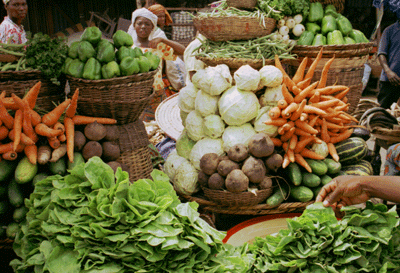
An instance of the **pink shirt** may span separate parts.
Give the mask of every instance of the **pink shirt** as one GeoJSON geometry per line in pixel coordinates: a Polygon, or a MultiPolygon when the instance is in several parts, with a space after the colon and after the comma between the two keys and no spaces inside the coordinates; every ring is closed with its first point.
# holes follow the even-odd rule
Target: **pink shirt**
{"type": "Polygon", "coordinates": [[[11,37],[10,43],[15,44],[22,44],[27,42],[26,35],[26,33],[23,26],[19,26],[12,21],[8,16],[5,16],[3,21],[0,25],[0,42],[3,43],[7,43],[10,37],[11,37]]]}

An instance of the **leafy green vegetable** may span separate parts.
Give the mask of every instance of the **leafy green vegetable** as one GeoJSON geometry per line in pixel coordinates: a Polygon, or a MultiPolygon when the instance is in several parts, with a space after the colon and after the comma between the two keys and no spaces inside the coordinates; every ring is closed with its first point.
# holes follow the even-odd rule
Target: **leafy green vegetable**
{"type": "Polygon", "coordinates": [[[48,34],[37,33],[32,37],[28,37],[26,52],[27,65],[42,72],[44,76],[51,80],[55,84],[59,85],[60,84],[59,80],[58,80],[61,74],[64,63],[67,57],[68,51],[68,47],[64,39],[59,37],[55,38],[51,38],[48,34]]]}
{"type": "Polygon", "coordinates": [[[248,246],[249,252],[256,256],[250,272],[327,272],[331,273],[352,272],[398,272],[400,268],[400,238],[399,219],[395,207],[389,210],[382,204],[374,204],[367,202],[365,209],[351,207],[343,208],[347,215],[339,222],[335,217],[332,209],[323,207],[321,202],[308,206],[301,216],[288,220],[288,230],[282,230],[276,235],[270,235],[265,238],[257,238],[253,244],[248,246]]]}
{"type": "Polygon", "coordinates": [[[119,168],[114,177],[112,169],[99,158],[94,157],[84,164],[78,165],[65,177],[57,175],[48,177],[36,184],[34,191],[26,201],[26,205],[29,209],[26,224],[21,227],[14,244],[14,250],[20,258],[13,260],[11,264],[15,272],[136,272],[247,272],[253,256],[244,249],[238,249],[222,243],[225,233],[215,230],[199,217],[198,203],[181,203],[166,174],[157,170],[152,171],[152,179],[141,179],[132,184],[129,180],[128,174],[119,168]]]}
{"type": "Polygon", "coordinates": [[[258,5],[261,10],[267,13],[270,12],[272,18],[277,20],[281,19],[285,16],[293,16],[301,13],[304,17],[308,16],[309,10],[310,2],[306,0],[259,0],[258,5]],[[272,9],[275,12],[271,12],[272,9]]]}

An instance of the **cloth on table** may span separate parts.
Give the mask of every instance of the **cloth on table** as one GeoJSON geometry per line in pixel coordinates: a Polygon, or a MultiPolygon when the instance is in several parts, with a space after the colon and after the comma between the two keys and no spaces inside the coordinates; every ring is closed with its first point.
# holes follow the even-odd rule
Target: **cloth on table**
{"type": "Polygon", "coordinates": [[[391,176],[399,176],[400,174],[400,142],[396,144],[392,145],[387,149],[387,153],[386,160],[384,164],[384,175],[391,176]]]}
{"type": "Polygon", "coordinates": [[[176,149],[176,142],[172,139],[170,137],[166,137],[166,138],[157,144],[156,145],[156,146],[162,157],[165,160],[172,151],[176,149]]]}

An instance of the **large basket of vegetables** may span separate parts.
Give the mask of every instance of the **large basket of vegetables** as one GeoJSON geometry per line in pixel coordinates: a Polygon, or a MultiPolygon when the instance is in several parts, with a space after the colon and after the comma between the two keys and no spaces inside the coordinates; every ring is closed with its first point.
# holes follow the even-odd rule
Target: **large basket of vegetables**
{"type": "Polygon", "coordinates": [[[232,15],[230,16],[214,16],[204,17],[198,16],[193,18],[193,22],[196,29],[208,39],[214,41],[246,40],[264,36],[270,34],[274,29],[276,25],[276,20],[272,18],[266,18],[260,19],[255,17],[245,16],[238,16],[232,15]]]}

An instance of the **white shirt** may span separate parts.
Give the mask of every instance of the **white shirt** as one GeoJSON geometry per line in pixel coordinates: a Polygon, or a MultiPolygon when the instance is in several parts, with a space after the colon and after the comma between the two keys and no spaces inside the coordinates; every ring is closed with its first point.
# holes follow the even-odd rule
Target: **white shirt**
{"type": "Polygon", "coordinates": [[[12,21],[8,16],[5,16],[3,21],[0,25],[0,42],[3,43],[8,43],[11,36],[11,38],[10,43],[15,44],[22,44],[27,42],[26,35],[26,33],[23,26],[19,26],[12,21]]]}

